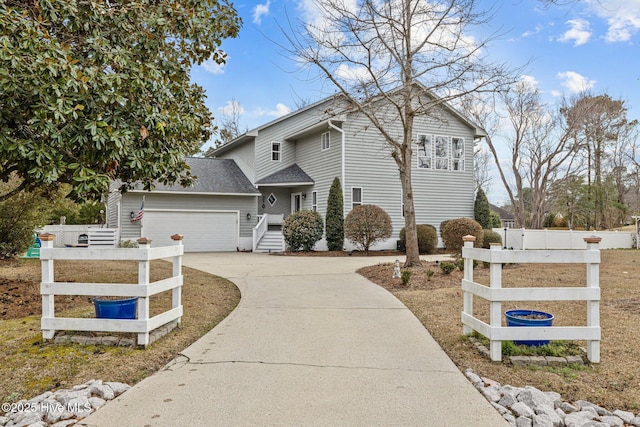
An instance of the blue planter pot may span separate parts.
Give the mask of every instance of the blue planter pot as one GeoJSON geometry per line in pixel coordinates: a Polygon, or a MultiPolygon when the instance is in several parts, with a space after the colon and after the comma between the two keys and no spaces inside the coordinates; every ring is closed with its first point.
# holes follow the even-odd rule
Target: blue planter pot
{"type": "Polygon", "coordinates": [[[137,298],[132,298],[117,300],[103,300],[96,298],[93,300],[97,319],[98,318],[123,319],[136,319],[137,298]]]}
{"type": "MultiPolygon", "coordinates": [[[[534,327],[551,326],[554,318],[552,314],[540,311],[532,310],[510,310],[505,313],[507,326],[510,327],[534,327]],[[529,316],[536,316],[536,319],[525,318],[529,316]]],[[[548,344],[550,340],[532,340],[528,341],[514,341],[515,344],[519,345],[536,346],[540,346],[548,344]]]]}

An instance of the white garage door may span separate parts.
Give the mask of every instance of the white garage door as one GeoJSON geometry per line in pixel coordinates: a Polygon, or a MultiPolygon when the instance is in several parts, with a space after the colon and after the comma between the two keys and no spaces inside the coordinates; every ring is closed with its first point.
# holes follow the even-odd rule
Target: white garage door
{"type": "Polygon", "coordinates": [[[233,212],[163,211],[154,211],[148,210],[144,212],[143,225],[143,236],[152,239],[151,247],[165,246],[174,244],[170,236],[177,233],[184,236],[183,242],[186,252],[231,251],[236,251],[239,239],[237,213],[233,212]]]}

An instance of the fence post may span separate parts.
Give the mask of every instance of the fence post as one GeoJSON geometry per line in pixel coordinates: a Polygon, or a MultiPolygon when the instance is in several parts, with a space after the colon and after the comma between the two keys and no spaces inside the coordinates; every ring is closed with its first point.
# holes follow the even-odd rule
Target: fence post
{"type": "MultiPolygon", "coordinates": [[[[473,307],[474,297],[473,293],[465,291],[463,295],[463,312],[473,317],[473,307]]],[[[473,257],[464,257],[464,279],[473,282],[473,257]]],[[[473,248],[476,237],[472,235],[463,236],[464,248],[473,248]]],[[[463,334],[467,335],[472,333],[473,329],[467,325],[463,325],[463,334]]]]}
{"type": "MultiPolygon", "coordinates": [[[[173,277],[178,277],[182,283],[182,255],[178,255],[173,258],[173,277]]],[[[181,306],[181,292],[182,286],[180,286],[172,289],[172,307],[173,309],[177,308],[181,306]]],[[[180,246],[184,245],[182,241],[184,236],[179,234],[175,234],[170,237],[175,243],[176,245],[180,246]]],[[[179,324],[181,321],[181,317],[177,319],[179,324]]]]}
{"type": "MultiPolygon", "coordinates": [[[[43,258],[41,250],[41,283],[50,283],[54,282],[54,259],[43,258]]],[[[42,294],[42,319],[55,317],[54,295],[46,295],[42,294]]],[[[42,248],[53,248],[54,241],[56,236],[54,234],[44,233],[39,236],[41,242],[42,248]]],[[[53,339],[56,330],[49,329],[46,330],[42,329],[43,339],[53,339]]]]}
{"type": "MultiPolygon", "coordinates": [[[[596,301],[587,301],[587,327],[600,327],[600,300],[596,301]]],[[[599,263],[587,263],[587,288],[599,288],[599,263]]],[[[587,343],[587,356],[590,362],[595,363],[600,363],[600,340],[589,340],[587,343]]],[[[592,236],[583,239],[587,244],[587,250],[599,251],[600,237],[592,236]]]]}
{"type": "MultiPolygon", "coordinates": [[[[490,326],[492,329],[501,327],[502,323],[502,308],[500,301],[490,301],[490,326]]],[[[491,261],[490,266],[490,288],[501,288],[502,264],[491,261]]],[[[502,345],[500,340],[496,340],[490,339],[490,354],[491,360],[496,361],[502,360],[502,345]]],[[[500,244],[490,244],[490,251],[501,251],[502,249],[500,244]]]]}
{"type": "MultiPolygon", "coordinates": [[[[143,237],[137,239],[140,249],[145,249],[147,254],[146,259],[139,261],[138,274],[138,285],[148,286],[150,282],[150,263],[148,254],[148,250],[150,247],[151,239],[143,237]]],[[[139,297],[137,305],[138,316],[138,320],[143,320],[148,322],[150,310],[149,309],[149,297],[139,297]]],[[[138,345],[149,346],[149,335],[148,327],[145,327],[146,332],[138,334],[138,345]]]]}

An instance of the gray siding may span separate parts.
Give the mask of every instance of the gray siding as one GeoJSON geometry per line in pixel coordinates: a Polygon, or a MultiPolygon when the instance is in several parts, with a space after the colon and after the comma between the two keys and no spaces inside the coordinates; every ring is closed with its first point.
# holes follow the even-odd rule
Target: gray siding
{"type": "Polygon", "coordinates": [[[121,197],[121,193],[115,189],[111,189],[107,201],[106,224],[108,228],[119,228],[119,220],[118,216],[119,210],[119,204],[121,197]]]}
{"type": "Polygon", "coordinates": [[[255,142],[247,142],[235,149],[221,155],[220,158],[224,158],[233,159],[241,170],[254,185],[256,181],[255,156],[255,142]]]}
{"type": "MultiPolygon", "coordinates": [[[[251,237],[253,228],[257,223],[257,197],[251,196],[216,196],[185,194],[173,194],[139,193],[126,193],[121,200],[121,239],[125,240],[139,238],[141,225],[130,221],[130,212],[138,212],[141,204],[143,195],[145,196],[145,210],[152,209],[206,210],[221,211],[240,211],[240,224],[239,231],[240,237],[251,237]],[[251,213],[251,220],[246,219],[246,213],[251,213]]],[[[168,229],[169,235],[173,234],[168,229]]]]}
{"type": "MultiPolygon", "coordinates": [[[[417,169],[416,145],[413,146],[412,181],[417,224],[430,224],[438,228],[442,220],[459,217],[473,217],[473,173],[472,169],[473,137],[473,130],[451,115],[447,123],[421,118],[416,118],[414,134],[422,133],[460,137],[465,138],[465,171],[437,170],[417,169]]],[[[375,204],[383,208],[392,218],[394,231],[392,238],[397,238],[400,230],[404,225],[404,219],[402,215],[402,199],[401,186],[398,169],[382,137],[363,116],[352,114],[345,124],[346,134],[346,164],[345,201],[347,214],[352,208],[352,187],[362,187],[362,204],[375,204]]],[[[397,135],[401,135],[401,129],[399,125],[394,131],[397,135]]]]}

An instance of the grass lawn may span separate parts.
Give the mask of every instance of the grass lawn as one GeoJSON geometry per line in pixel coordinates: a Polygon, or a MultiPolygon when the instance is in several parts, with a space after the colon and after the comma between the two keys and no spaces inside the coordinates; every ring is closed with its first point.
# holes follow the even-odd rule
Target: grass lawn
{"type": "MultiPolygon", "coordinates": [[[[0,402],[12,402],[33,397],[47,390],[71,387],[95,379],[133,384],[160,369],[181,351],[203,335],[228,315],[240,301],[240,293],[234,284],[225,279],[195,270],[183,267],[184,282],[182,293],[184,313],[180,327],[151,345],[147,349],[69,344],[54,344],[43,342],[40,328],[41,298],[39,293],[40,260],[26,260],[4,261],[0,265],[0,340],[4,344],[0,357],[0,402]]],[[[55,261],[55,280],[71,282],[137,283],[137,262],[101,262],[55,261]]],[[[56,315],[68,317],[94,317],[94,309],[89,297],[56,297],[56,315]]],[[[152,281],[171,276],[171,262],[153,261],[151,267],[152,281]]],[[[151,298],[152,315],[171,306],[171,290],[151,298]]]]}
{"type": "MultiPolygon", "coordinates": [[[[638,412],[640,405],[640,358],[638,353],[640,336],[640,250],[603,250],[600,268],[601,301],[600,308],[602,335],[600,364],[581,367],[516,367],[507,362],[493,362],[479,353],[463,335],[460,317],[463,301],[461,287],[462,271],[457,271],[445,276],[433,262],[413,269],[409,285],[404,288],[400,279],[392,279],[393,264],[379,265],[360,269],[361,274],[389,290],[411,310],[462,371],[471,368],[478,374],[502,383],[517,386],[531,385],[545,391],[557,391],[567,400],[587,400],[610,409],[620,409],[638,412]],[[435,271],[429,280],[427,270],[435,271]]],[[[503,270],[503,287],[530,287],[555,285],[564,287],[583,286],[586,282],[586,266],[573,264],[537,264],[531,265],[508,265],[503,270]]],[[[502,304],[503,311],[516,308],[541,310],[555,314],[554,326],[586,326],[586,302],[514,302],[502,304]]],[[[476,296],[474,307],[475,315],[488,323],[488,304],[476,296]]],[[[474,280],[488,285],[488,270],[480,264],[474,271],[474,280]]]]}

